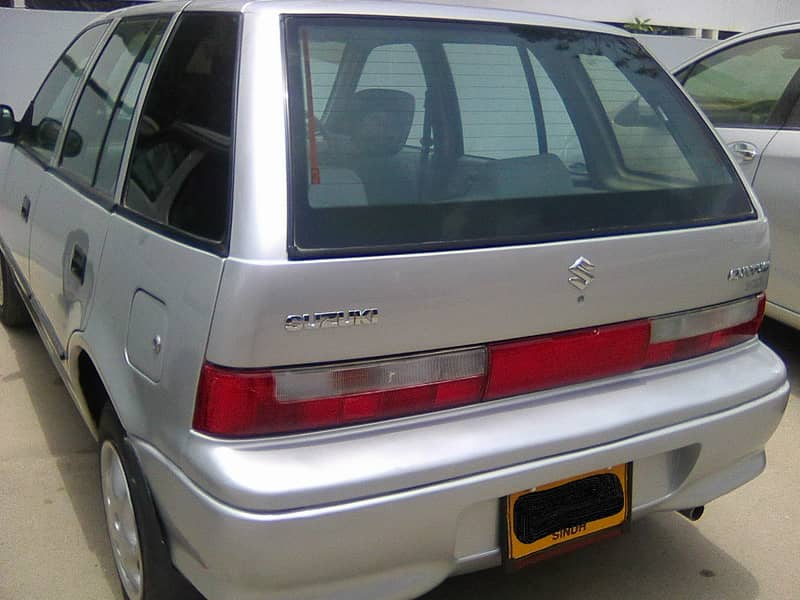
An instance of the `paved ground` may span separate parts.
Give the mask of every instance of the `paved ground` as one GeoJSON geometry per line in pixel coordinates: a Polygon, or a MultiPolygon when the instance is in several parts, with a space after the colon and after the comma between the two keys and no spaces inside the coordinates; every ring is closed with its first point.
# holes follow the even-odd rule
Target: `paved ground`
{"type": "MultiPolygon", "coordinates": [[[[521,598],[639,600],[788,600],[800,598],[800,475],[798,445],[800,437],[800,403],[794,393],[780,428],[768,446],[769,464],[766,473],[744,488],[710,505],[700,522],[692,523],[675,514],[663,514],[636,522],[630,535],[534,567],[512,577],[495,570],[452,579],[425,596],[423,600],[468,599],[508,600],[521,598]]],[[[0,326],[0,600],[116,600],[120,597],[101,517],[94,444],[75,411],[36,334],[31,330],[8,333],[0,326]]],[[[795,390],[800,382],[800,334],[771,322],[764,328],[763,337],[788,361],[795,390]]]]}

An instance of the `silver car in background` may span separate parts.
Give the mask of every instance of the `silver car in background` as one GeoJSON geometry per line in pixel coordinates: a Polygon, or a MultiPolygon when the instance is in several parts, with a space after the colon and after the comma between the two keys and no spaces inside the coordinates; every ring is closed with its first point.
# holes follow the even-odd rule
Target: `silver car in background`
{"type": "Polygon", "coordinates": [[[735,36],[693,57],[676,69],[676,75],[713,123],[755,191],[770,220],[771,238],[771,270],[766,314],[796,328],[800,328],[800,187],[800,23],[788,23],[735,36]]]}
{"type": "Polygon", "coordinates": [[[12,148],[5,178],[0,184],[0,318],[8,327],[34,322],[85,422],[99,442],[101,484],[109,535],[124,594],[131,600],[205,596],[212,599],[412,598],[452,575],[499,565],[512,569],[622,533],[649,512],[679,510],[695,518],[703,505],[756,477],[765,468],[765,445],[781,419],[789,395],[784,365],[758,338],[769,268],[769,233],[765,216],[710,128],[674,80],[628,34],[603,26],[525,13],[392,2],[199,1],[152,4],[105,15],[82,32],[54,66],[24,116],[0,105],[0,138],[12,148]]]}

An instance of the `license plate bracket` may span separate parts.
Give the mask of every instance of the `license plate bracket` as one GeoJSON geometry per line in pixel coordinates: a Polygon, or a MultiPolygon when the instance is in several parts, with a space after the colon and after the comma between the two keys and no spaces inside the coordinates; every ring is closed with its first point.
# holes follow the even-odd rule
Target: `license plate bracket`
{"type": "Polygon", "coordinates": [[[526,565],[556,555],[565,553],[594,542],[621,534],[630,524],[632,463],[627,463],[599,470],[547,484],[507,496],[501,504],[505,534],[504,563],[507,569],[514,570],[526,565]]]}

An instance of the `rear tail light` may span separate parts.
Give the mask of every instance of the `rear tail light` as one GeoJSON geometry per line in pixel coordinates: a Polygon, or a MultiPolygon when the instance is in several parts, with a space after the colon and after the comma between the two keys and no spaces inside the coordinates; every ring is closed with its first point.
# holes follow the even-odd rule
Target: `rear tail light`
{"type": "Polygon", "coordinates": [[[205,364],[201,373],[194,423],[195,429],[216,435],[251,435],[315,429],[431,411],[481,401],[485,380],[486,348],[476,348],[453,352],[444,352],[391,360],[363,362],[322,367],[257,371],[239,371],[205,364]]]}
{"type": "Polygon", "coordinates": [[[662,317],[458,350],[382,360],[313,367],[266,370],[244,370],[230,369],[206,363],[201,370],[193,428],[212,435],[238,437],[312,430],[415,414],[506,397],[606,377],[705,354],[749,340],[757,333],[764,315],[765,297],[760,295],[720,306],[662,317]]]}
{"type": "Polygon", "coordinates": [[[495,399],[632,371],[642,367],[642,358],[647,349],[650,336],[650,325],[647,320],[633,322],[517,341],[489,344],[490,363],[486,399],[495,399]]]}
{"type": "Polygon", "coordinates": [[[749,339],[757,334],[764,317],[766,298],[763,293],[754,297],[720,306],[658,318],[651,320],[651,335],[644,366],[673,362],[729,347],[749,339]]]}

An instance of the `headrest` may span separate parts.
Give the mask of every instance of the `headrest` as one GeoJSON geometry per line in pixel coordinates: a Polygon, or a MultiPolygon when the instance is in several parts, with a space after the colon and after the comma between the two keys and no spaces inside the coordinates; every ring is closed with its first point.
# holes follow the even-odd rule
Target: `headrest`
{"type": "Polygon", "coordinates": [[[400,151],[407,140],[413,120],[415,108],[415,99],[411,94],[400,90],[382,89],[367,89],[355,93],[348,111],[347,125],[353,147],[359,154],[382,155],[393,155],[400,151]]]}

